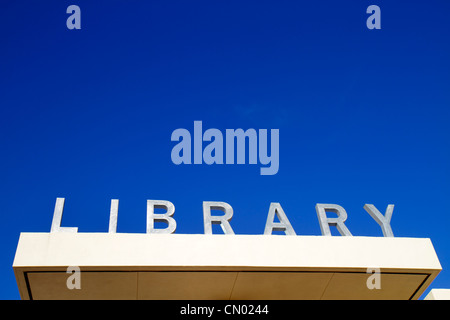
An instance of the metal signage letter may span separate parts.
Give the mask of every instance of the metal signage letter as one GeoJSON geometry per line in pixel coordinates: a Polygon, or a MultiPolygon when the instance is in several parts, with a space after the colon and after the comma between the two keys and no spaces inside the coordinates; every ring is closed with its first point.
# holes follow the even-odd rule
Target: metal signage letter
{"type": "Polygon", "coordinates": [[[224,234],[229,234],[233,235],[234,233],[229,222],[232,218],[233,214],[233,210],[231,206],[224,202],[209,202],[205,201],[203,204],[204,226],[205,234],[212,234],[212,224],[220,224],[224,234]],[[211,210],[220,210],[224,212],[224,215],[218,216],[211,216],[211,210]]]}
{"type": "Polygon", "coordinates": [[[394,237],[392,229],[390,225],[390,223],[392,216],[394,208],[394,205],[388,205],[384,217],[382,214],[373,204],[366,204],[365,203],[364,208],[380,226],[382,230],[384,237],[394,237]]]}
{"type": "Polygon", "coordinates": [[[173,203],[163,200],[147,200],[147,229],[146,233],[150,233],[167,234],[174,233],[176,228],[176,222],[172,215],[174,214],[175,210],[173,203]],[[166,222],[168,225],[168,227],[163,229],[158,228],[154,228],[154,221],[159,222],[166,222]],[[154,208],[162,209],[166,209],[166,212],[162,214],[158,214],[154,213],[154,208]]]}
{"type": "Polygon", "coordinates": [[[327,236],[331,236],[330,225],[337,227],[339,233],[343,236],[352,236],[349,230],[344,223],[347,218],[347,214],[344,208],[338,205],[334,204],[321,204],[317,203],[316,206],[316,210],[320,225],[322,235],[327,236]],[[333,212],[337,214],[337,218],[328,218],[326,215],[326,211],[333,212]]]}
{"type": "Polygon", "coordinates": [[[287,235],[296,235],[296,234],[290,222],[284,212],[280,204],[281,203],[271,203],[270,206],[268,215],[264,232],[264,235],[272,235],[273,230],[278,231],[283,231],[287,235]],[[274,222],[275,213],[280,222],[274,222]]]}
{"type": "Polygon", "coordinates": [[[57,198],[56,201],[55,205],[54,214],[51,227],[51,233],[56,232],[73,232],[77,233],[78,229],[77,227],[61,227],[62,216],[64,207],[65,198],[57,198]]]}

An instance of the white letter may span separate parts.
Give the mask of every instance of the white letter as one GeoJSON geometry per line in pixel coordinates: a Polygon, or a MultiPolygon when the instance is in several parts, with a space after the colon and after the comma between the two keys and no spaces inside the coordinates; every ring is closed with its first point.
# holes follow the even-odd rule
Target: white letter
{"type": "Polygon", "coordinates": [[[171,202],[162,200],[147,200],[147,233],[157,233],[161,234],[174,233],[176,228],[176,221],[171,217],[175,211],[175,207],[171,202]],[[154,229],[154,221],[159,222],[166,222],[168,225],[168,227],[164,229],[154,229]],[[163,214],[154,214],[154,208],[161,208],[167,211],[163,214]]]}
{"type": "Polygon", "coordinates": [[[194,121],[194,164],[202,164],[202,142],[203,138],[202,127],[202,121],[194,121]]]}
{"type": "Polygon", "coordinates": [[[204,226],[205,234],[212,234],[212,224],[220,224],[224,234],[234,234],[234,233],[229,222],[232,218],[233,214],[233,210],[231,206],[224,202],[207,202],[203,202],[204,226]],[[211,216],[211,210],[222,210],[225,214],[221,216],[211,216]]]}
{"type": "Polygon", "coordinates": [[[366,13],[370,14],[373,13],[372,15],[367,18],[366,24],[368,29],[381,29],[381,11],[378,5],[371,5],[367,8],[366,13]]]}
{"type": "Polygon", "coordinates": [[[214,163],[219,164],[223,164],[223,139],[221,131],[217,129],[209,129],[205,131],[203,137],[203,141],[211,141],[214,136],[214,140],[210,144],[206,146],[203,152],[203,159],[205,163],[209,165],[214,163]],[[214,157],[212,154],[214,150],[214,157]]]}
{"type": "Polygon", "coordinates": [[[250,128],[244,132],[243,129],[235,129],[237,130],[230,129],[226,129],[226,164],[234,164],[234,141],[236,137],[237,143],[237,164],[245,164],[245,138],[248,137],[249,141],[249,164],[257,164],[257,134],[255,129],[250,128]]]}
{"type": "Polygon", "coordinates": [[[182,163],[187,164],[191,164],[191,136],[188,130],[184,129],[177,129],[172,132],[171,141],[179,141],[181,136],[183,140],[173,147],[171,154],[171,159],[174,164],[178,165],[182,163]],[[180,155],[181,150],[183,155],[181,157],[180,155]]]}
{"type": "Polygon", "coordinates": [[[381,289],[381,282],[380,269],[378,268],[368,268],[366,273],[370,274],[373,273],[373,275],[369,276],[366,282],[366,285],[369,290],[376,289],[381,289]]]}
{"type": "Polygon", "coordinates": [[[64,206],[65,198],[57,198],[56,201],[54,212],[53,221],[52,219],[51,233],[56,232],[77,232],[78,228],[76,227],[69,227],[71,228],[65,227],[60,227],[61,223],[63,211],[64,206]]]}
{"type": "Polygon", "coordinates": [[[72,15],[67,18],[66,24],[67,28],[71,30],[74,29],[81,29],[81,11],[78,5],[69,5],[71,6],[67,7],[66,13],[71,14],[69,13],[73,13],[72,15]]]}
{"type": "Polygon", "coordinates": [[[69,290],[77,289],[81,289],[81,285],[80,268],[76,266],[69,266],[67,269],[66,273],[74,273],[70,276],[69,276],[66,282],[66,285],[69,290]]]}
{"type": "Polygon", "coordinates": [[[264,235],[271,235],[273,230],[285,232],[286,235],[296,235],[296,234],[293,228],[283,210],[280,203],[271,203],[270,206],[268,215],[264,232],[264,235]],[[275,214],[278,218],[280,222],[278,223],[274,222],[275,214]]]}
{"type": "Polygon", "coordinates": [[[271,157],[268,156],[267,139],[267,129],[259,129],[259,159],[262,164],[266,165],[270,163],[270,167],[265,167],[260,169],[260,175],[274,175],[278,172],[279,168],[279,129],[271,129],[271,157]]]}
{"type": "Polygon", "coordinates": [[[381,226],[384,237],[394,237],[392,229],[390,225],[391,218],[393,213],[394,205],[388,205],[384,217],[373,204],[366,204],[365,203],[364,208],[373,218],[377,223],[381,226]]]}
{"type": "Polygon", "coordinates": [[[347,214],[344,208],[338,205],[332,204],[316,204],[316,210],[320,225],[322,235],[327,236],[331,236],[331,232],[329,226],[336,226],[339,232],[343,236],[352,236],[352,235],[344,223],[347,218],[347,214]],[[337,214],[337,218],[328,218],[326,215],[326,211],[330,211],[337,214]]]}

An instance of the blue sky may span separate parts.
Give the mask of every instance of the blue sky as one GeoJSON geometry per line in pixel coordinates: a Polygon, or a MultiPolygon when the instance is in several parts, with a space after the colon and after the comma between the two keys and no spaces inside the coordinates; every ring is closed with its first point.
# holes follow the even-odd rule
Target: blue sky
{"type": "Polygon", "coordinates": [[[0,299],[19,299],[12,264],[20,232],[49,232],[56,197],[66,197],[62,226],[78,227],[80,232],[107,232],[110,200],[119,199],[118,232],[145,233],[146,199],[168,200],[174,203],[177,233],[203,233],[202,201],[225,201],[234,208],[231,224],[237,234],[262,234],[270,203],[279,201],[298,235],[321,235],[315,209],[315,203],[335,203],[344,207],[348,214],[347,226],[354,236],[382,236],[381,229],[363,209],[364,203],[373,203],[383,214],[388,204],[396,205],[391,223],[395,237],[431,237],[443,269],[431,287],[450,288],[450,246],[448,241],[450,176],[450,58],[449,1],[138,1],[6,1],[0,3],[0,253],[0,299]],[[193,131],[194,120],[202,120],[204,129],[280,129],[280,167],[276,176],[259,175],[260,165],[174,165],[171,160],[171,133],[179,127],[193,131]],[[66,9],[71,3],[81,7],[81,30],[68,30],[66,9]],[[366,9],[371,3],[381,7],[381,30],[368,30],[366,9]]]}

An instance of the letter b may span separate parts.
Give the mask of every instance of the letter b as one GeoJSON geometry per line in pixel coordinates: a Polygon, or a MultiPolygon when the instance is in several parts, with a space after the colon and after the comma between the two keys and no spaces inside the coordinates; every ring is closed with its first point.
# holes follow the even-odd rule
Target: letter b
{"type": "Polygon", "coordinates": [[[174,233],[176,229],[176,224],[175,218],[171,218],[175,211],[175,207],[171,202],[163,200],[147,200],[147,233],[162,233],[167,234],[174,233]],[[159,222],[166,222],[168,226],[163,229],[158,228],[158,229],[154,227],[154,221],[159,222]],[[153,212],[155,208],[161,209],[165,209],[167,213],[157,214],[153,212]]]}

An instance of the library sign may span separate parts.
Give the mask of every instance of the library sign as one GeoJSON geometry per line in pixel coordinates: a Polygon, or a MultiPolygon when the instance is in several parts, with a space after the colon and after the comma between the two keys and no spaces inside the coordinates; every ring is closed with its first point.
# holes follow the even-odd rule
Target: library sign
{"type": "MultiPolygon", "coordinates": [[[[175,232],[176,228],[176,221],[173,217],[175,210],[174,204],[169,201],[163,200],[147,200],[147,220],[146,233],[151,234],[170,234],[175,232]],[[164,222],[168,226],[165,228],[155,228],[155,222],[164,222]],[[155,209],[164,209],[165,213],[155,213],[155,209]]],[[[315,207],[321,231],[323,236],[331,236],[330,226],[335,226],[342,236],[352,236],[350,230],[346,227],[345,222],[347,218],[347,214],[345,209],[339,205],[318,203],[315,207]],[[337,217],[328,217],[326,213],[334,213],[337,217]]],[[[233,210],[229,203],[205,201],[203,205],[204,229],[204,234],[212,234],[212,224],[220,225],[224,233],[232,235],[235,234],[229,222],[233,215],[233,210]],[[218,210],[224,213],[221,215],[213,215],[211,210],[218,210]]],[[[269,209],[264,231],[264,235],[270,235],[275,231],[281,231],[288,235],[296,235],[296,234],[288,218],[279,203],[271,203],[269,209]],[[275,215],[279,220],[275,223],[275,215]]],[[[393,213],[394,205],[388,205],[384,215],[372,204],[365,204],[364,208],[381,228],[385,237],[394,237],[390,224],[391,218],[393,213]]],[[[65,199],[63,198],[57,198],[51,228],[51,232],[78,232],[78,227],[61,227],[61,223],[65,199]]],[[[116,233],[117,229],[118,205],[119,201],[112,198],[111,203],[109,227],[108,233],[116,233]]]]}

